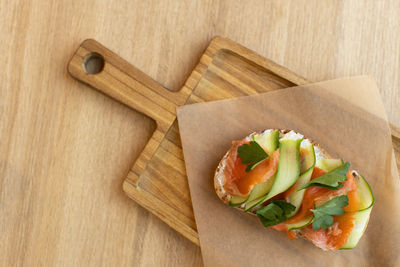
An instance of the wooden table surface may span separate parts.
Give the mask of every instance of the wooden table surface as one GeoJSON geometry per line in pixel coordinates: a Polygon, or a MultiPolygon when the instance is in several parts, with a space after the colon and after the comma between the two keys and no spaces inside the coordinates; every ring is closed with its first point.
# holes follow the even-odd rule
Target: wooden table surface
{"type": "Polygon", "coordinates": [[[367,74],[375,76],[390,120],[394,125],[400,125],[400,44],[400,1],[309,1],[155,1],[126,0],[122,1],[0,0],[0,56],[1,60],[0,85],[0,266],[202,266],[200,249],[125,196],[121,187],[125,175],[144,145],[154,124],[141,115],[76,81],[67,74],[66,66],[75,49],[85,38],[94,38],[167,87],[176,90],[182,85],[212,37],[216,35],[225,36],[288,68],[310,80],[317,81],[352,75],[367,74]]]}

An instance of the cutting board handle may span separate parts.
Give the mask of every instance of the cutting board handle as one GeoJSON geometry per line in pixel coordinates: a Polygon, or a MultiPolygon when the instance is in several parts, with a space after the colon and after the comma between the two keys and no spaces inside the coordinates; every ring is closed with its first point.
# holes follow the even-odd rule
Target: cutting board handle
{"type": "Polygon", "coordinates": [[[158,127],[163,129],[171,125],[170,120],[175,119],[176,111],[176,107],[184,104],[190,93],[183,90],[176,92],[170,91],[141,71],[96,41],[91,39],[83,41],[74,54],[68,65],[68,72],[75,78],[91,86],[105,94],[123,103],[155,120],[158,127]]]}
{"type": "Polygon", "coordinates": [[[105,94],[148,116],[156,122],[157,126],[155,131],[142,152],[137,159],[133,167],[128,175],[133,181],[137,180],[149,160],[159,146],[166,133],[173,123],[176,117],[176,107],[184,104],[192,91],[186,88],[177,92],[170,91],[154,80],[111,51],[93,39],[87,39],[78,48],[74,54],[68,65],[68,72],[75,78],[91,86],[105,94]]]}

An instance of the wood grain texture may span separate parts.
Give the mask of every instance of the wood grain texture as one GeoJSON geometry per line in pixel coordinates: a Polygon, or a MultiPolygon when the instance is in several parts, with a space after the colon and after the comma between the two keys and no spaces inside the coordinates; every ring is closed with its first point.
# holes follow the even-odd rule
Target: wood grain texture
{"type": "Polygon", "coordinates": [[[0,230],[0,266],[201,266],[200,249],[123,194],[121,187],[124,176],[140,153],[155,125],[142,115],[76,81],[69,76],[66,67],[75,50],[84,39],[93,38],[115,51],[130,63],[166,87],[175,90],[180,89],[213,36],[218,35],[225,36],[288,68],[309,80],[318,81],[351,75],[368,74],[376,78],[390,121],[400,126],[399,59],[400,26],[398,22],[400,3],[396,1],[355,0],[322,2],[318,0],[285,1],[232,1],[226,0],[188,1],[90,0],[84,1],[68,0],[0,0],[0,52],[2,67],[0,74],[0,230]]]}

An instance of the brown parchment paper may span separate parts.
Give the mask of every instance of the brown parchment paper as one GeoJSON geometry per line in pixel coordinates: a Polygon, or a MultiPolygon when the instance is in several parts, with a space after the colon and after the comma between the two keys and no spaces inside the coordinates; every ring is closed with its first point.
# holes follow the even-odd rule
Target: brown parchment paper
{"type": "Polygon", "coordinates": [[[203,258],[205,266],[400,266],[400,187],[387,120],[382,102],[374,80],[368,77],[355,77],[324,82],[280,90],[263,94],[226,100],[183,106],[178,109],[178,119],[194,212],[199,234],[203,258]],[[241,139],[254,131],[259,131],[269,128],[293,129],[316,141],[332,155],[350,162],[351,168],[357,170],[366,177],[374,192],[376,201],[366,232],[355,249],[332,252],[325,252],[317,248],[309,242],[301,239],[289,240],[284,233],[263,227],[256,217],[242,212],[223,204],[215,193],[213,185],[214,172],[221,158],[230,147],[232,140],[241,139]]]}

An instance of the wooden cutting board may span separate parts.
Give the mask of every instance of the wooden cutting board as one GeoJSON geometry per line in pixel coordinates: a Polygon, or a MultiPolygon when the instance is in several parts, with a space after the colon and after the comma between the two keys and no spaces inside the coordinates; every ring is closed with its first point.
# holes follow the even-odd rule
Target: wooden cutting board
{"type": "MultiPolygon", "coordinates": [[[[142,72],[94,40],[87,40],[82,43],[73,56],[68,66],[68,70],[72,76],[153,119],[157,126],[151,138],[127,175],[123,185],[123,189],[127,195],[194,243],[199,243],[187,180],[176,115],[176,107],[187,104],[211,101],[266,92],[298,85],[309,83],[306,79],[275,63],[258,55],[252,51],[226,38],[216,37],[211,42],[181,90],[177,92],[171,92],[142,72]]],[[[400,166],[400,129],[392,125],[393,144],[397,158],[397,165],[400,166]]]]}

